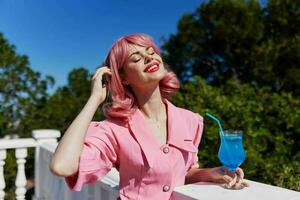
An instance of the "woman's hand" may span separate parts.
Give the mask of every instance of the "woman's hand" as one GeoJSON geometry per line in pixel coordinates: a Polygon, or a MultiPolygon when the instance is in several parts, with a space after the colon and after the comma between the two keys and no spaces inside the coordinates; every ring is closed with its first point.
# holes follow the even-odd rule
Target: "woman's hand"
{"type": "Polygon", "coordinates": [[[233,189],[241,189],[245,187],[249,187],[249,185],[244,179],[244,173],[242,169],[240,168],[236,168],[238,169],[234,172],[229,171],[226,167],[222,166],[220,167],[211,168],[210,172],[209,177],[210,182],[219,183],[223,183],[227,184],[227,187],[233,189]]]}
{"type": "Polygon", "coordinates": [[[107,93],[107,87],[104,83],[102,86],[102,81],[104,73],[105,74],[110,75],[112,74],[110,69],[108,67],[104,66],[99,68],[98,68],[92,78],[92,84],[91,97],[93,97],[99,100],[99,104],[100,104],[105,100],[107,93]]]}

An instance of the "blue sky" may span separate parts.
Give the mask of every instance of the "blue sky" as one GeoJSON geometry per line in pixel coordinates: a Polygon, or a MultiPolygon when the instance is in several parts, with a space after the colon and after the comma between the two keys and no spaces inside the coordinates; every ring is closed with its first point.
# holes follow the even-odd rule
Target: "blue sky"
{"type": "Polygon", "coordinates": [[[177,23],[183,14],[193,12],[205,0],[154,0],[150,1],[132,0],[89,0],[85,1],[73,0],[45,0],[41,1],[35,0],[0,0],[0,30],[9,41],[17,47],[17,53],[28,55],[31,68],[42,73],[42,77],[49,75],[53,76],[56,81],[55,86],[48,91],[53,92],[57,87],[67,84],[67,75],[73,68],[82,66],[93,72],[101,64],[114,41],[125,34],[140,32],[146,33],[152,36],[157,44],[161,45],[161,37],[167,37],[172,33],[176,33],[177,23]]]}

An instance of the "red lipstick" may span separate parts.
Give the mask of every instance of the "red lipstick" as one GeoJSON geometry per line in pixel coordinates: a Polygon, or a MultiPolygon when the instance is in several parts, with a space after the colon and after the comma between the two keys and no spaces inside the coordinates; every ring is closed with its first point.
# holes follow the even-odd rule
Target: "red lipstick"
{"type": "Polygon", "coordinates": [[[153,61],[146,65],[144,69],[144,72],[153,72],[158,70],[159,68],[159,62],[155,60],[153,60],[153,61]],[[152,67],[155,66],[156,65],[156,67],[152,67]]]}

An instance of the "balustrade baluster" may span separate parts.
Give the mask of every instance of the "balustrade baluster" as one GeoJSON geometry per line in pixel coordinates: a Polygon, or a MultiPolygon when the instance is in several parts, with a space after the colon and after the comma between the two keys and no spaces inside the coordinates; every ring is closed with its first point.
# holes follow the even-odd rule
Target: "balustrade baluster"
{"type": "Polygon", "coordinates": [[[5,193],[4,191],[6,184],[5,186],[4,171],[5,160],[7,155],[6,150],[0,150],[0,200],[4,200],[5,193]]]}
{"type": "Polygon", "coordinates": [[[18,167],[17,171],[17,175],[15,183],[16,187],[16,192],[15,190],[16,198],[18,200],[25,200],[26,187],[25,189],[25,187],[27,182],[25,172],[25,165],[27,154],[27,148],[18,148],[15,153],[17,161],[18,167]]]}

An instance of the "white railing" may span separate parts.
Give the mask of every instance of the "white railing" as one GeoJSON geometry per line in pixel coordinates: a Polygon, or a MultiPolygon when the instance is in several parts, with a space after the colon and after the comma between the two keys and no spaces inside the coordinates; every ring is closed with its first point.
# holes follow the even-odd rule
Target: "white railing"
{"type": "Polygon", "coordinates": [[[32,147],[36,147],[37,145],[36,141],[33,139],[3,139],[1,140],[0,141],[0,200],[4,199],[5,194],[4,190],[6,185],[5,186],[4,174],[3,174],[6,156],[7,156],[7,149],[15,149],[15,153],[17,165],[18,165],[17,170],[17,174],[15,183],[16,187],[16,192],[15,190],[16,198],[17,200],[25,199],[26,188],[25,190],[26,182],[25,169],[25,165],[27,154],[27,148],[32,147]]]}
{"type": "MultiPolygon", "coordinates": [[[[118,191],[119,175],[116,169],[111,170],[101,181],[91,185],[85,185],[81,192],[72,192],[67,186],[64,180],[64,178],[55,176],[50,172],[49,167],[50,159],[57,145],[57,140],[60,136],[60,132],[56,130],[35,130],[32,135],[34,139],[14,139],[10,140],[4,139],[0,140],[0,200],[3,200],[5,195],[5,182],[3,173],[3,169],[5,164],[6,154],[7,149],[15,149],[16,161],[18,165],[16,181],[15,180],[16,188],[16,199],[21,200],[25,199],[26,187],[25,189],[26,179],[24,165],[26,161],[27,153],[27,148],[34,147],[35,149],[35,193],[33,199],[36,200],[115,200],[118,196],[118,191]]],[[[259,200],[300,200],[300,193],[298,192],[256,182],[250,180],[251,187],[240,190],[228,190],[216,184],[206,183],[199,183],[187,185],[175,188],[172,200],[193,200],[197,199],[206,200],[236,200],[241,199],[246,200],[250,200],[254,199],[259,200]]]]}
{"type": "Polygon", "coordinates": [[[72,192],[67,186],[65,182],[64,178],[55,176],[51,173],[49,169],[49,165],[50,159],[57,145],[56,143],[48,142],[40,143],[39,153],[36,157],[36,161],[35,165],[36,167],[35,174],[36,180],[34,200],[94,200],[92,199],[99,200],[101,199],[106,200],[115,200],[118,196],[118,188],[119,178],[117,170],[113,170],[102,179],[102,181],[91,185],[85,186],[81,192],[72,192]]]}

